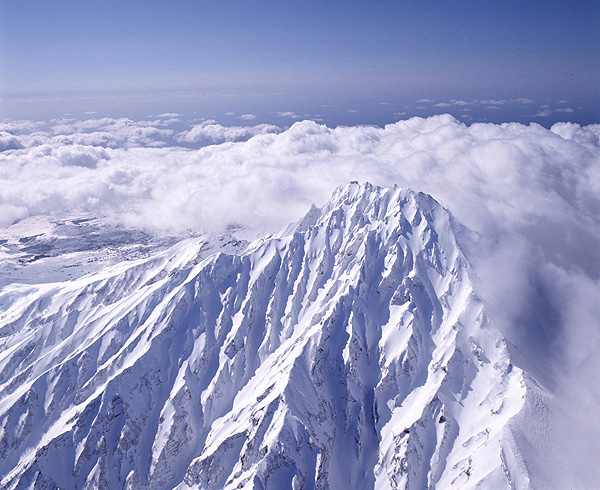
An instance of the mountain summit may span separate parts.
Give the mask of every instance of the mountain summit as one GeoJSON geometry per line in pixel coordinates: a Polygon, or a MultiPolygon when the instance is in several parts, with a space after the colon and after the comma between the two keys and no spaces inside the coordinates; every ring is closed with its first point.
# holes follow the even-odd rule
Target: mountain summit
{"type": "Polygon", "coordinates": [[[365,489],[532,488],[526,458],[529,448],[526,424],[544,410],[533,379],[512,363],[505,339],[487,318],[470,278],[470,267],[456,239],[460,228],[447,210],[427,195],[400,188],[387,189],[353,183],[337,189],[325,207],[312,209],[301,221],[236,253],[218,253],[202,259],[202,241],[190,239],[150,258],[117,264],[105,270],[70,281],[29,286],[12,284],[0,291],[3,312],[0,321],[0,484],[3,488],[148,489],[365,489]]]}

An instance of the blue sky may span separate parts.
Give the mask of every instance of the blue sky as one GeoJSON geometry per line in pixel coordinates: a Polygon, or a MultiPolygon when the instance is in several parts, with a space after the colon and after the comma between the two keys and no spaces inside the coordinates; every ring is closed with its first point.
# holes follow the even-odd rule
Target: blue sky
{"type": "Polygon", "coordinates": [[[244,113],[256,114],[256,120],[273,122],[282,111],[335,124],[370,123],[381,124],[403,117],[448,111],[465,120],[516,120],[549,123],[555,120],[573,120],[587,124],[600,119],[600,3],[596,1],[566,2],[544,1],[434,1],[253,1],[228,0],[223,2],[186,1],[16,1],[0,0],[0,110],[8,117],[37,115],[45,117],[88,112],[142,117],[147,112],[188,111],[199,117],[235,118],[244,113]],[[504,101],[498,104],[481,104],[482,100],[504,101]]]}

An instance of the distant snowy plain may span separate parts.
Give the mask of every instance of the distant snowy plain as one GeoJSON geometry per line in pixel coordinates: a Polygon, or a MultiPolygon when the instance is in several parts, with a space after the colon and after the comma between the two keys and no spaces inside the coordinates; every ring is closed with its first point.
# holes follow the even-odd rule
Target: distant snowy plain
{"type": "Polygon", "coordinates": [[[143,121],[120,119],[61,120],[48,123],[9,121],[0,124],[0,215],[0,286],[70,279],[118,262],[148,257],[193,233],[233,238],[209,243],[213,249],[273,232],[304,215],[314,203],[322,207],[336,187],[353,180],[389,187],[396,185],[431,194],[474,234],[463,242],[472,268],[472,280],[490,319],[509,341],[512,356],[552,397],[550,412],[552,432],[551,445],[531,448],[530,460],[544,488],[592,488],[600,476],[600,428],[598,406],[600,389],[600,124],[585,127],[559,122],[549,130],[534,124],[463,124],[448,115],[411,119],[383,127],[329,127],[302,120],[285,130],[269,125],[225,127],[213,121],[198,121],[185,127],[177,114],[166,114],[143,121]]]}

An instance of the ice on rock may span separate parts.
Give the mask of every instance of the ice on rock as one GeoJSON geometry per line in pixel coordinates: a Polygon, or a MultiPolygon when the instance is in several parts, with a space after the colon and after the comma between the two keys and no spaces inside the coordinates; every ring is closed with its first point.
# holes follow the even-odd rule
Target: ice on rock
{"type": "Polygon", "coordinates": [[[522,410],[544,410],[534,383],[511,362],[504,339],[489,321],[469,278],[469,265],[456,240],[457,222],[430,196],[399,188],[388,189],[353,183],[337,189],[327,206],[312,209],[304,219],[238,253],[219,253],[200,260],[201,243],[191,240],[148,258],[126,263],[70,281],[27,286],[14,284],[1,291],[5,307],[0,318],[0,487],[9,489],[26,488],[368,489],[532,488],[515,433],[523,430],[522,410]]]}

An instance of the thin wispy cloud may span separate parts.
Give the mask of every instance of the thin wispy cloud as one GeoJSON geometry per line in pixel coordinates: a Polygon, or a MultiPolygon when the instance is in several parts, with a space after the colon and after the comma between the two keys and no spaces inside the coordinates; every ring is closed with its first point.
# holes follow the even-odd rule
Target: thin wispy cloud
{"type": "Polygon", "coordinates": [[[290,118],[295,119],[299,119],[300,117],[299,115],[292,111],[284,111],[280,112],[277,112],[277,116],[280,117],[290,118]]]}
{"type": "Polygon", "coordinates": [[[506,104],[510,102],[509,100],[505,99],[484,99],[479,101],[479,104],[489,106],[498,106],[506,104]]]}
{"type": "Polygon", "coordinates": [[[434,104],[434,107],[444,107],[461,106],[465,106],[470,105],[476,103],[462,100],[454,100],[454,99],[448,102],[442,102],[434,104]]]}
{"type": "MultiPolygon", "coordinates": [[[[500,106],[515,105],[526,105],[534,103],[536,102],[534,100],[526,98],[515,98],[511,99],[492,99],[470,100],[453,99],[446,101],[439,102],[433,105],[434,107],[443,108],[473,106],[477,105],[496,108],[500,106]]],[[[423,102],[432,102],[430,99],[422,99],[423,102]]]]}

